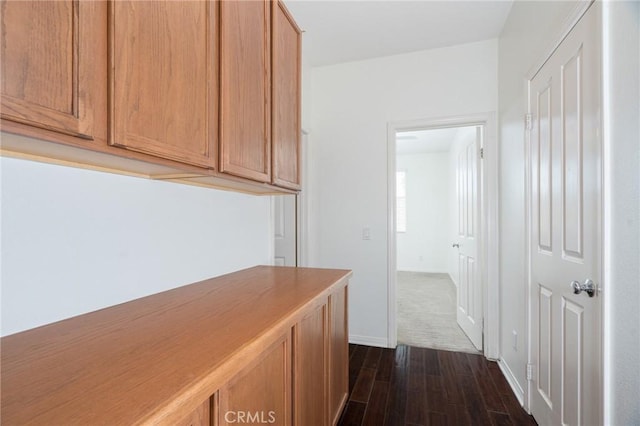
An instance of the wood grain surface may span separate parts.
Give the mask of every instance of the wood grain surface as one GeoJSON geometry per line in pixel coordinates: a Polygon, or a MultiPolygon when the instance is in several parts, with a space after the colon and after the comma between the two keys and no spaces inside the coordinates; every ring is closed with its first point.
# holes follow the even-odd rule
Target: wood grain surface
{"type": "Polygon", "coordinates": [[[97,139],[102,141],[106,140],[106,18],[106,1],[87,2],[66,0],[53,2],[41,1],[0,1],[0,49],[2,118],[8,120],[88,140],[97,139]]]}
{"type": "Polygon", "coordinates": [[[221,171],[261,182],[271,182],[271,4],[269,0],[227,1],[220,3],[220,139],[221,171]]]}
{"type": "Polygon", "coordinates": [[[349,357],[348,334],[348,291],[346,287],[335,292],[329,296],[329,355],[328,359],[329,363],[328,368],[329,379],[328,388],[328,398],[329,420],[331,425],[336,425],[347,401],[349,390],[349,357]]]}
{"type": "Polygon", "coordinates": [[[311,311],[294,326],[294,389],[293,393],[294,401],[294,424],[302,426],[315,424],[322,425],[327,425],[327,371],[327,348],[328,344],[327,325],[327,306],[325,303],[311,311]]]}
{"type": "Polygon", "coordinates": [[[217,76],[217,16],[218,2],[157,2],[119,1],[110,3],[110,67],[112,71],[109,82],[111,114],[110,144],[204,167],[214,167],[216,159],[218,81],[217,76]]]}
{"type": "Polygon", "coordinates": [[[272,43],[273,47],[272,106],[272,183],[291,189],[300,189],[301,111],[301,49],[302,39],[300,30],[284,5],[281,1],[273,1],[273,24],[272,43]]]}
{"type": "Polygon", "coordinates": [[[248,366],[254,357],[262,353],[291,329],[318,300],[346,285],[351,271],[259,266],[161,293],[2,338],[2,388],[1,405],[3,425],[18,425],[177,424],[185,419],[234,376],[248,366]]]}

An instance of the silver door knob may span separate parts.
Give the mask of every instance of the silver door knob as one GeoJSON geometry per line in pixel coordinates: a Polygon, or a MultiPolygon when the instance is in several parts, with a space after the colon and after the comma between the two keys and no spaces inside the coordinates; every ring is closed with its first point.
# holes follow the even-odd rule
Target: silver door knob
{"type": "Polygon", "coordinates": [[[578,281],[572,281],[571,286],[574,292],[574,294],[579,294],[583,291],[587,293],[589,297],[594,297],[595,291],[595,286],[592,280],[588,279],[583,283],[585,284],[582,284],[578,281]]]}
{"type": "Polygon", "coordinates": [[[453,245],[452,243],[452,247],[457,248],[461,247],[460,246],[458,243],[454,243],[453,245]]]}

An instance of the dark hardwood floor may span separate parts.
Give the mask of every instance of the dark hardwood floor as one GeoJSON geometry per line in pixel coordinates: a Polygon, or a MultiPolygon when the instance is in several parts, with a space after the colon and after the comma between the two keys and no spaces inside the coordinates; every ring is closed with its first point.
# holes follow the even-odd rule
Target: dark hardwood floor
{"type": "Polygon", "coordinates": [[[350,397],[338,425],[380,425],[393,426],[416,425],[511,425],[517,426],[536,425],[535,421],[521,407],[496,363],[486,360],[483,356],[399,345],[395,350],[358,345],[350,345],[350,360],[349,369],[350,397]]]}

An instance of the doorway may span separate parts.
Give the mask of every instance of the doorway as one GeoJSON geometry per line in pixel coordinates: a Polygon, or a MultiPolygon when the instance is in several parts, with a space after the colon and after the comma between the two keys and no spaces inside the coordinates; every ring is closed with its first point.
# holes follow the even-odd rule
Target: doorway
{"type": "Polygon", "coordinates": [[[482,349],[482,294],[480,286],[478,250],[479,196],[478,162],[482,143],[482,126],[466,126],[448,128],[404,131],[396,133],[396,231],[398,342],[412,346],[475,353],[482,349]]]}
{"type": "Polygon", "coordinates": [[[308,176],[309,158],[309,133],[303,129],[301,133],[301,191],[295,194],[275,195],[271,197],[271,205],[273,240],[273,265],[278,266],[298,267],[307,265],[308,250],[306,244],[308,232],[308,217],[310,210],[308,205],[309,201],[307,196],[309,184],[308,176]]]}
{"type": "MultiPolygon", "coordinates": [[[[388,129],[388,261],[389,268],[388,287],[389,347],[395,347],[398,342],[398,306],[399,298],[398,271],[414,268],[412,272],[445,274],[444,279],[453,274],[461,296],[455,295],[455,319],[448,322],[456,322],[473,313],[473,324],[477,330],[476,342],[487,358],[496,358],[498,354],[498,339],[497,226],[497,156],[494,113],[487,113],[473,116],[420,120],[390,123],[388,129]],[[406,145],[403,140],[410,140],[420,132],[437,130],[442,133],[446,129],[451,132],[470,135],[474,143],[462,157],[475,158],[475,162],[465,163],[464,168],[475,167],[476,172],[462,177],[443,179],[451,184],[456,196],[445,203],[449,205],[459,202],[457,194],[467,194],[476,201],[474,209],[465,206],[460,214],[456,208],[456,217],[467,218],[464,225],[474,232],[476,248],[471,250],[471,244],[459,238],[468,235],[463,232],[452,239],[453,233],[444,232],[446,242],[440,242],[437,250],[423,247],[423,255],[415,252],[406,258],[407,231],[402,235],[402,226],[415,226],[408,215],[403,225],[402,206],[404,202],[407,213],[411,211],[411,203],[409,199],[402,200],[401,189],[397,187],[398,181],[404,179],[408,190],[412,177],[408,170],[402,176],[403,166],[399,161],[398,146],[406,145]],[[437,261],[439,256],[441,264],[440,270],[428,271],[430,262],[437,261]],[[462,303],[473,296],[477,303],[471,305],[462,303]],[[475,182],[467,181],[472,174],[476,176],[475,182]],[[471,191],[461,193],[461,189],[474,187],[471,191]],[[470,287],[460,288],[472,284],[473,293],[468,292],[470,287]],[[463,188],[457,188],[463,181],[467,182],[463,188]],[[460,270],[464,281],[460,280],[460,270]],[[397,232],[400,225],[401,233],[397,232]]],[[[440,156],[455,164],[454,173],[461,167],[459,152],[455,155],[448,149],[440,156]]],[[[453,227],[440,226],[451,232],[453,227]]],[[[446,198],[452,190],[444,191],[446,198]]],[[[453,145],[450,136],[448,144],[453,145]]],[[[443,278],[437,275],[431,278],[443,278]]]]}

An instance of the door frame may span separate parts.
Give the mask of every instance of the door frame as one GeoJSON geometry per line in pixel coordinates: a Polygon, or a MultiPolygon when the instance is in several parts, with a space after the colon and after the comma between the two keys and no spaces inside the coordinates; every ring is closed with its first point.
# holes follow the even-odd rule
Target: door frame
{"type": "Polygon", "coordinates": [[[301,128],[301,141],[300,148],[301,166],[301,186],[300,190],[296,195],[296,208],[297,222],[296,226],[297,238],[297,267],[308,266],[309,260],[309,248],[308,244],[309,238],[309,216],[311,211],[310,202],[308,195],[310,191],[309,168],[310,148],[310,133],[306,130],[301,128]]]}
{"type": "MultiPolygon", "coordinates": [[[[531,134],[530,129],[524,128],[525,153],[525,216],[524,220],[525,232],[525,263],[526,279],[525,304],[525,318],[527,366],[531,365],[532,355],[532,345],[531,278],[531,250],[530,246],[531,222],[531,178],[531,134]]],[[[551,43],[538,60],[534,62],[526,75],[526,115],[531,114],[531,82],[572,30],[591,7],[601,7],[599,3],[594,0],[578,1],[551,40],[551,43]]],[[[599,219],[598,228],[600,248],[600,274],[598,278],[600,290],[607,287],[605,261],[606,256],[605,225],[604,219],[605,205],[606,176],[605,149],[606,141],[602,133],[600,137],[600,159],[601,189],[598,205],[599,212],[597,216],[599,219]]],[[[600,365],[599,384],[600,404],[599,411],[600,415],[599,424],[604,424],[605,407],[604,402],[604,352],[605,338],[604,334],[605,324],[605,294],[601,294],[601,305],[600,344],[600,365]]],[[[531,380],[527,380],[524,390],[523,406],[527,412],[531,413],[531,380]]],[[[602,91],[604,75],[601,75],[600,87],[601,93],[601,103],[603,102],[602,91]]],[[[601,110],[599,119],[602,127],[604,123],[601,110]]],[[[602,32],[602,16],[600,16],[600,26],[598,30],[602,32]]],[[[602,40],[601,33],[599,39],[602,40]]]]}
{"type": "Polygon", "coordinates": [[[497,124],[495,111],[475,114],[418,119],[414,120],[389,122],[387,126],[387,241],[387,296],[388,300],[387,313],[388,319],[387,346],[394,349],[397,345],[397,317],[396,294],[397,288],[396,275],[397,271],[396,248],[396,132],[483,125],[483,136],[482,147],[485,158],[479,162],[481,185],[480,231],[481,281],[482,285],[484,326],[483,350],[485,358],[494,359],[499,358],[499,270],[498,173],[498,161],[497,124]]]}
{"type": "MultiPolygon", "coordinates": [[[[300,191],[295,194],[295,210],[294,214],[296,239],[295,247],[296,251],[295,259],[296,267],[307,266],[309,261],[309,225],[310,201],[307,195],[309,191],[309,174],[308,170],[310,150],[309,149],[309,132],[301,128],[301,141],[300,145],[301,171],[300,175],[301,181],[300,191]]],[[[270,260],[269,264],[274,264],[273,260],[275,255],[275,241],[274,237],[275,225],[275,209],[276,197],[280,197],[284,195],[274,195],[270,197],[270,206],[271,218],[269,226],[269,235],[271,239],[269,258],[270,260]]]]}

